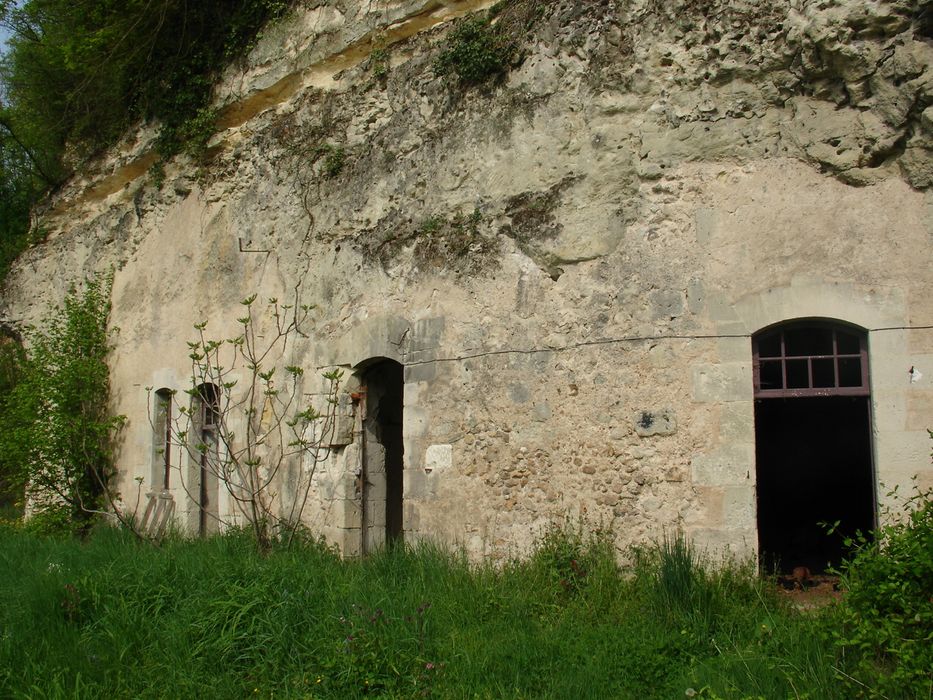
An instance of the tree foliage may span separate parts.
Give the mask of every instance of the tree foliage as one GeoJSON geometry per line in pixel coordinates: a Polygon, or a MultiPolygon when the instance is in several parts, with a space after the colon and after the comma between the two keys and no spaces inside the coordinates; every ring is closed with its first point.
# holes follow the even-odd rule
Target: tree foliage
{"type": "Polygon", "coordinates": [[[0,114],[0,280],[4,277],[11,263],[22,250],[27,241],[27,233],[30,227],[30,210],[43,188],[43,182],[26,153],[3,126],[0,114]]]}
{"type": "Polygon", "coordinates": [[[15,32],[3,71],[12,128],[22,131],[24,143],[34,143],[39,149],[62,149],[68,143],[80,154],[111,144],[132,122],[157,118],[163,125],[163,143],[171,142],[174,135],[208,103],[213,82],[221,69],[248,47],[265,22],[284,13],[289,4],[283,0],[222,0],[200,3],[173,0],[26,0],[21,7],[5,9],[5,23],[15,32]]]}
{"type": "Polygon", "coordinates": [[[109,414],[109,371],[106,360],[110,347],[107,323],[110,307],[110,279],[92,279],[87,282],[83,291],[72,291],[44,330],[32,330],[26,356],[22,358],[16,383],[2,398],[0,405],[0,468],[8,480],[25,488],[35,512],[66,512],[67,519],[79,525],[88,522],[95,513],[112,504],[113,494],[110,490],[113,438],[124,419],[109,414]]]}
{"type": "Polygon", "coordinates": [[[222,69],[251,46],[265,23],[284,14],[293,0],[215,0],[208,2],[173,0],[0,0],[0,21],[12,34],[7,52],[0,63],[0,274],[26,243],[30,208],[46,190],[58,187],[85,158],[114,143],[133,123],[156,120],[161,126],[158,146],[164,158],[193,145],[196,152],[213,128],[212,112],[207,109],[213,85],[222,69]]]}

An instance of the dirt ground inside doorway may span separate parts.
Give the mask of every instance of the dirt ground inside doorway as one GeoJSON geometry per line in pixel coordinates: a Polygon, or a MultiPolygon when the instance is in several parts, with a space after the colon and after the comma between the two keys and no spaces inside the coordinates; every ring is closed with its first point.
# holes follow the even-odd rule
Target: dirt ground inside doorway
{"type": "Polygon", "coordinates": [[[811,575],[802,581],[790,576],[778,576],[777,583],[779,594],[800,610],[815,609],[837,601],[843,596],[843,592],[840,588],[840,580],[838,576],[826,574],[811,575]]]}

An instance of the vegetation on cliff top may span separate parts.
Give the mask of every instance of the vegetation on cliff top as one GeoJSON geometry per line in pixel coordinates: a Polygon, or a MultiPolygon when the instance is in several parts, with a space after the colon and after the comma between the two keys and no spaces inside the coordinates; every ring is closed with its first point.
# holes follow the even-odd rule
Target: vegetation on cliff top
{"type": "Polygon", "coordinates": [[[0,64],[0,277],[26,242],[30,207],[45,192],[58,186],[84,159],[115,142],[135,122],[153,120],[161,125],[159,148],[163,156],[175,154],[190,144],[202,143],[213,124],[204,119],[214,83],[222,68],[249,49],[266,23],[285,14],[293,0],[222,0],[195,3],[176,0],[0,0],[0,21],[12,34],[8,51],[0,64]]]}

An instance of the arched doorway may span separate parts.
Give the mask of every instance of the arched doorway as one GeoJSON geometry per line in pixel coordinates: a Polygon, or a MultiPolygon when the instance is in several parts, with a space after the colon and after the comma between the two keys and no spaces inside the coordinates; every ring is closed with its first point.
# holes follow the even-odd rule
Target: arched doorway
{"type": "Polygon", "coordinates": [[[360,484],[362,515],[362,550],[365,554],[382,545],[400,541],[403,534],[403,433],[404,377],[403,365],[393,360],[381,358],[366,362],[359,374],[363,391],[362,422],[363,436],[360,484]]]}
{"type": "Polygon", "coordinates": [[[810,320],[785,323],[762,330],[753,336],[758,534],[761,563],[767,568],[787,572],[798,566],[807,566],[812,572],[823,572],[828,565],[838,565],[844,554],[843,538],[859,531],[867,532],[874,527],[875,497],[872,461],[870,399],[866,332],[837,322],[810,320]],[[832,534],[827,533],[827,526],[837,523],[832,534]]]}

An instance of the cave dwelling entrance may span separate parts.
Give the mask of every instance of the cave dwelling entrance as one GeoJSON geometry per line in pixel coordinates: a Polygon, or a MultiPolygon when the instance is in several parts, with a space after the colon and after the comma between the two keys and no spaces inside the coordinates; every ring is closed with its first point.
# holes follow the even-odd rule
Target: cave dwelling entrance
{"type": "Polygon", "coordinates": [[[394,360],[383,358],[375,358],[362,364],[358,370],[362,391],[362,453],[360,478],[362,554],[367,554],[382,546],[401,541],[403,534],[403,416],[404,394],[403,366],[394,360]]]}
{"type": "Polygon", "coordinates": [[[839,564],[845,553],[843,540],[857,531],[868,532],[875,526],[875,484],[872,460],[871,409],[868,368],[867,334],[861,329],[834,321],[810,320],[783,323],[761,330],[753,336],[758,541],[760,562],[764,570],[788,573],[800,565],[817,574],[839,564]]]}

